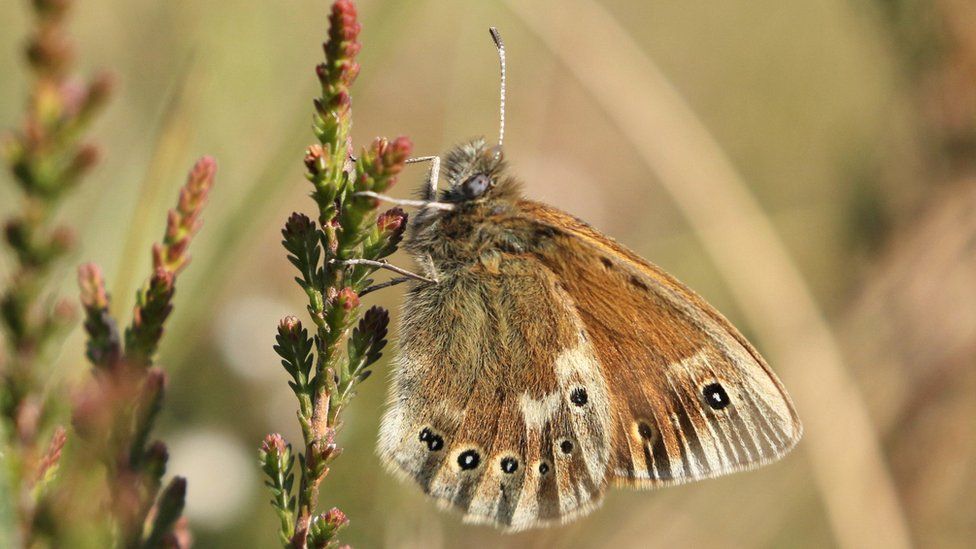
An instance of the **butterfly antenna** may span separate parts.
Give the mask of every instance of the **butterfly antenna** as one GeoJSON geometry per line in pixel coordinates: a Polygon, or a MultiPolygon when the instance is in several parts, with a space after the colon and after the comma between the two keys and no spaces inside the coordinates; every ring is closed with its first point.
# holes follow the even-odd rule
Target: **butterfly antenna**
{"type": "Polygon", "coordinates": [[[489,31],[497,49],[500,65],[500,92],[499,115],[499,127],[498,146],[500,150],[503,143],[505,126],[505,110],[506,88],[506,66],[505,47],[499,32],[496,27],[490,27],[489,31]]]}

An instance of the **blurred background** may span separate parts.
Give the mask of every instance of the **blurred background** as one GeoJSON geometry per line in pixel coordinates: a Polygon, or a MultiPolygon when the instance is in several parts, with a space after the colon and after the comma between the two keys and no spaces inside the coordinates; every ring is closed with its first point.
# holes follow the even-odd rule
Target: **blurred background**
{"type": "MultiPolygon", "coordinates": [[[[354,89],[354,141],[361,146],[377,135],[409,135],[418,155],[437,154],[463,139],[497,132],[497,60],[486,29],[498,25],[508,46],[509,92],[506,155],[530,196],[572,212],[671,272],[710,300],[758,345],[793,395],[808,432],[793,455],[759,471],[654,492],[612,491],[594,514],[564,527],[512,535],[465,525],[383,471],[373,449],[387,387],[384,374],[371,378],[347,412],[339,443],[346,448],[323,486],[323,508],[339,505],[352,519],[342,539],[358,547],[771,547],[970,547],[976,532],[976,163],[976,4],[968,0],[738,0],[395,1],[360,0],[362,73],[354,89]]],[[[119,91],[94,129],[107,157],[60,213],[81,235],[80,261],[97,261],[106,271],[116,310],[127,313],[184,174],[199,154],[216,155],[221,169],[190,268],[182,278],[159,362],[173,374],[159,434],[171,444],[170,472],[189,477],[188,514],[198,547],[274,547],[276,522],[257,467],[256,446],[272,430],[299,441],[294,398],[271,347],[279,317],[304,314],[305,300],[279,245],[281,225],[290,211],[313,211],[301,158],[312,139],[310,117],[328,5],[325,0],[187,2],[86,0],[78,4],[71,27],[83,69],[109,68],[119,77],[119,91]]],[[[0,128],[18,125],[27,88],[20,50],[30,24],[25,1],[0,0],[0,128]]],[[[81,330],[76,328],[50,376],[74,379],[87,375],[81,330]]],[[[424,168],[408,168],[392,194],[406,197],[423,181],[424,168]]],[[[402,290],[396,288],[366,298],[397,312],[402,290]]],[[[18,202],[8,177],[0,187],[0,218],[18,202]]],[[[63,295],[75,295],[73,267],[65,266],[63,295]]],[[[392,346],[375,371],[387,372],[392,346]]]]}

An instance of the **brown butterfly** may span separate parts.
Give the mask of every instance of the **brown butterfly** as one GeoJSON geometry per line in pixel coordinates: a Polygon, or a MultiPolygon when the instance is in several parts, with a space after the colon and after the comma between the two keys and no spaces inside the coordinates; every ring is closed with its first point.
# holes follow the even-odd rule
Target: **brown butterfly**
{"type": "MultiPolygon", "coordinates": [[[[513,531],[569,520],[592,511],[610,485],[650,488],[707,478],[759,466],[783,456],[800,440],[801,426],[788,394],[758,352],[720,313],[676,279],[575,217],[522,196],[519,183],[507,173],[501,153],[502,129],[497,148],[478,140],[458,146],[447,155],[444,169],[449,188],[437,197],[438,161],[435,157],[423,201],[399,201],[421,206],[406,246],[424,270],[428,282],[417,283],[407,292],[389,406],[381,425],[378,452],[390,469],[414,480],[442,505],[462,511],[466,521],[491,524],[513,531]]],[[[492,28],[502,65],[502,118],[504,122],[504,47],[492,28]]]]}

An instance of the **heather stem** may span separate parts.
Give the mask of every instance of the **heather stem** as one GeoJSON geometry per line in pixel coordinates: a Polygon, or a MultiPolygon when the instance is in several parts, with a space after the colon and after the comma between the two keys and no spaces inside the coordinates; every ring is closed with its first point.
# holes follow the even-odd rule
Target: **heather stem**
{"type": "MultiPolygon", "coordinates": [[[[349,140],[352,119],[350,87],[360,68],[354,59],[360,48],[355,8],[350,0],[337,0],[331,9],[327,42],[323,45],[326,61],[315,68],[323,93],[314,102],[313,130],[319,142],[305,149],[304,161],[318,211],[314,221],[303,214],[292,214],[281,233],[289,260],[301,274],[296,280],[308,297],[307,309],[314,328],[311,339],[298,320],[290,316],[280,322],[276,348],[291,379],[290,385],[299,401],[298,417],[302,427],[304,450],[299,456],[300,483],[294,504],[294,529],[285,545],[293,547],[325,547],[337,543],[335,535],[349,520],[336,508],[325,514],[317,514],[320,486],[328,471],[328,463],[341,453],[333,440],[342,423],[340,412],[354,393],[354,387],[369,376],[368,366],[379,358],[379,350],[384,344],[388,317],[382,309],[374,308],[361,315],[359,294],[371,284],[370,275],[386,265],[378,262],[395,251],[406,225],[406,214],[397,209],[377,217],[378,201],[357,193],[385,191],[394,183],[412,148],[406,137],[393,140],[377,139],[353,162],[349,140]]],[[[265,465],[267,483],[274,493],[273,505],[281,516],[280,471],[265,465]]]]}

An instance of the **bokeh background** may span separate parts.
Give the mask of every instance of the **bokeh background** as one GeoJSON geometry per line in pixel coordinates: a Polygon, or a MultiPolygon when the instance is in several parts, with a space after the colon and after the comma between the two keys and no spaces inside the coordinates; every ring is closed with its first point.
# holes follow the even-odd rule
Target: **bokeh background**
{"type": "MultiPolygon", "coordinates": [[[[968,0],[733,0],[398,1],[360,0],[362,73],[354,89],[354,141],[363,145],[375,135],[410,135],[417,154],[437,154],[464,138],[496,134],[497,62],[486,29],[498,25],[509,48],[508,158],[531,196],[570,211],[667,269],[709,299],[756,342],[792,393],[808,430],[797,451],[770,468],[651,493],[614,490],[595,514],[564,527],[512,535],[463,524],[384,472],[373,451],[392,347],[346,413],[340,443],[346,449],[323,486],[323,506],[339,505],[353,520],[343,539],[359,547],[845,547],[969,547],[976,533],[976,124],[976,4],[968,0]]],[[[217,156],[221,169],[191,266],[182,279],[160,361],[173,375],[160,433],[171,445],[170,471],[190,478],[188,514],[198,547],[274,547],[276,523],[256,465],[256,445],[271,430],[299,441],[294,401],[271,347],[278,318],[304,312],[304,301],[278,243],[280,226],[291,210],[312,211],[300,157],[311,140],[310,113],[327,7],[326,0],[174,2],[139,0],[84,0],[76,8],[72,26],[82,68],[111,68],[120,90],[94,129],[107,157],[60,214],[80,231],[82,259],[104,265],[118,311],[128,311],[184,172],[201,153],[217,156]]],[[[30,24],[25,1],[0,0],[0,128],[16,126],[27,90],[20,49],[30,24]]],[[[87,372],[80,330],[75,330],[50,374],[53,379],[81,379],[87,372]]],[[[407,196],[423,181],[424,168],[409,168],[392,194],[407,196]]],[[[392,289],[367,298],[397,312],[402,290],[392,289]]],[[[0,185],[0,216],[17,204],[11,180],[0,185]]],[[[74,295],[73,268],[65,265],[63,295],[74,295]]]]}

